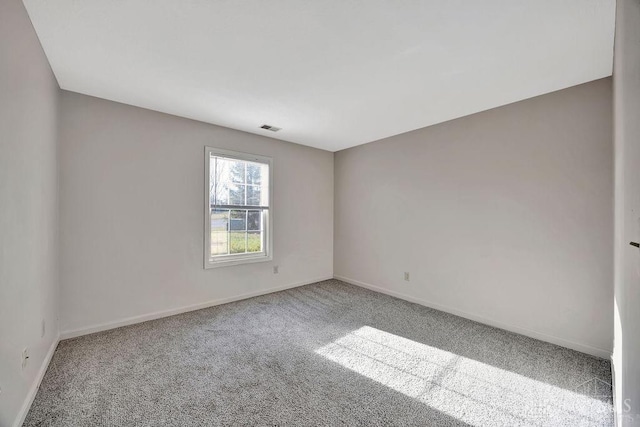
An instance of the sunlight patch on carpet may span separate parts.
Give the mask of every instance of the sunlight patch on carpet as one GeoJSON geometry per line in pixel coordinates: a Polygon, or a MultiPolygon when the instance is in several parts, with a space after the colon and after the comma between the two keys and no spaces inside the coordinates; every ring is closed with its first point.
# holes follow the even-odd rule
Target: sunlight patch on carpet
{"type": "Polygon", "coordinates": [[[555,386],[465,357],[367,326],[364,326],[316,350],[316,353],[340,365],[468,424],[477,425],[610,425],[612,418],[611,392],[606,383],[596,378],[580,384],[571,390],[555,386]]]}

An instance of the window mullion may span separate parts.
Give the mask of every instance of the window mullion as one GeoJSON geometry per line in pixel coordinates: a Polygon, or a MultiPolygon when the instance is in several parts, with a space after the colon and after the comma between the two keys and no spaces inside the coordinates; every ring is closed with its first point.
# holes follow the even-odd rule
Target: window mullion
{"type": "Polygon", "coordinates": [[[230,245],[231,235],[230,231],[231,217],[231,210],[227,210],[228,219],[227,224],[227,254],[230,254],[230,245]]]}

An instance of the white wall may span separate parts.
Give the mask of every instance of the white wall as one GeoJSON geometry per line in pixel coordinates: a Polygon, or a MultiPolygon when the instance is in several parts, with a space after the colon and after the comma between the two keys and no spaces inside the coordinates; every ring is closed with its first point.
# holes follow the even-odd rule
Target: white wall
{"type": "Polygon", "coordinates": [[[17,0],[2,0],[0,4],[0,277],[0,406],[0,426],[10,426],[20,421],[38,383],[40,371],[53,344],[57,342],[58,333],[57,316],[57,234],[58,212],[57,197],[56,132],[58,87],[21,1],[17,0]],[[30,358],[24,371],[21,366],[21,354],[24,347],[29,347],[30,358]],[[41,324],[43,320],[47,323],[45,336],[41,338],[41,324]]]}
{"type": "Polygon", "coordinates": [[[640,0],[618,0],[617,11],[614,68],[614,98],[615,176],[615,318],[615,342],[613,359],[615,378],[616,409],[620,426],[640,425],[640,251],[629,245],[630,241],[640,242],[640,54],[640,0]]]}
{"type": "Polygon", "coordinates": [[[334,264],[335,276],[478,320],[605,357],[612,351],[612,282],[613,184],[611,79],[604,79],[335,153],[335,229],[334,264]],[[404,271],[410,272],[410,283],[403,280],[404,271]]]}
{"type": "Polygon", "coordinates": [[[82,95],[63,91],[61,98],[60,144],[61,227],[61,328],[63,334],[87,332],[87,328],[101,328],[128,318],[295,285],[333,277],[333,154],[328,152],[82,95]],[[203,235],[204,149],[205,145],[273,157],[274,172],[274,261],[203,270],[203,235]],[[273,265],[279,265],[279,275],[272,274],[273,265]]]}

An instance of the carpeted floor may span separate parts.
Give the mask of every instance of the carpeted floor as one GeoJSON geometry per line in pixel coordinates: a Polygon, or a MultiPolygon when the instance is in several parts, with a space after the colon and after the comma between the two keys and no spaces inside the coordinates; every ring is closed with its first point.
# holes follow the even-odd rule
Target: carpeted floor
{"type": "Polygon", "coordinates": [[[502,426],[535,425],[561,426],[612,425],[610,362],[336,281],[330,280],[308,286],[60,342],[26,421],[26,426],[98,426],[339,425],[502,426]]]}

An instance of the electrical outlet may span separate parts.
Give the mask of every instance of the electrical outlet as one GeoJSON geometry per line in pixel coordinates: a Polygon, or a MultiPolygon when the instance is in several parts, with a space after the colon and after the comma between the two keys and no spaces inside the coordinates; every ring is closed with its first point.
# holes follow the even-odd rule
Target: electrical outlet
{"type": "Polygon", "coordinates": [[[278,274],[279,272],[279,266],[273,266],[273,274],[278,274]]]}
{"type": "Polygon", "coordinates": [[[409,272],[404,272],[404,280],[406,281],[410,281],[410,277],[409,272]]]}
{"type": "Polygon", "coordinates": [[[26,348],[24,348],[22,352],[22,369],[25,369],[27,365],[29,357],[29,351],[28,347],[26,348]]]}
{"type": "Polygon", "coordinates": [[[41,338],[45,338],[44,337],[46,333],[46,320],[44,319],[42,319],[41,324],[41,338]]]}

